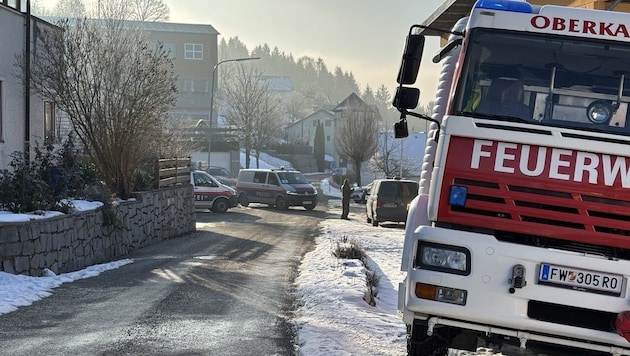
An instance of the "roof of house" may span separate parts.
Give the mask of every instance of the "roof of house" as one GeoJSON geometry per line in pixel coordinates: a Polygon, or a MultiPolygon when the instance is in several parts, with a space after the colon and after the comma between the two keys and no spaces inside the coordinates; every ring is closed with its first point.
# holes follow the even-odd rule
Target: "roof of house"
{"type": "Polygon", "coordinates": [[[349,107],[353,107],[355,108],[363,106],[368,107],[372,107],[366,103],[355,93],[353,92],[336,106],[331,110],[336,111],[343,111],[349,108],[349,107]]]}
{"type": "MultiPolygon", "coordinates": [[[[139,21],[125,21],[130,24],[135,25],[146,31],[187,33],[202,34],[218,35],[220,34],[212,25],[202,24],[189,24],[165,22],[139,21]]],[[[41,16],[40,18],[48,22],[55,24],[67,18],[62,17],[49,16],[41,16]]]]}
{"type": "Polygon", "coordinates": [[[329,118],[334,118],[334,114],[329,110],[325,109],[319,109],[313,113],[295,122],[288,125],[287,127],[289,128],[298,125],[307,120],[316,116],[318,116],[322,115],[329,118]]]}
{"type": "Polygon", "coordinates": [[[221,34],[211,25],[203,24],[185,24],[181,23],[159,22],[140,22],[132,21],[139,25],[143,29],[149,31],[174,32],[185,33],[208,34],[217,35],[221,34]]]}

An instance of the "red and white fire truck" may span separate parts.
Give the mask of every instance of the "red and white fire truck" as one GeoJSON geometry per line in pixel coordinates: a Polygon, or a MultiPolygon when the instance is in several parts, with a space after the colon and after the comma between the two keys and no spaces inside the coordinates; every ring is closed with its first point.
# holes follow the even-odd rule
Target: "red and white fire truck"
{"type": "Polygon", "coordinates": [[[412,111],[418,104],[419,90],[411,86],[416,80],[424,47],[423,25],[413,25],[409,31],[401,65],[394,104],[401,113],[401,121],[395,125],[396,136],[405,138],[409,116],[431,120],[418,195],[409,210],[401,268],[407,275],[399,287],[398,309],[408,329],[408,355],[445,355],[448,347],[474,350],[483,338],[495,345],[513,343],[525,349],[556,347],[571,351],[630,356],[630,114],[630,14],[550,5],[536,6],[519,0],[478,0],[467,17],[459,21],[450,33],[449,43],[432,59],[443,63],[433,116],[425,116],[412,111]]]}

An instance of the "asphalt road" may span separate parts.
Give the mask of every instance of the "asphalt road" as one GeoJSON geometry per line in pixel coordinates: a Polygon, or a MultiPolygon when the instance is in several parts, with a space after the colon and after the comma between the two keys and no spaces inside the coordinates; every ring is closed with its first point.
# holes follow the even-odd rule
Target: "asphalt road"
{"type": "Polygon", "coordinates": [[[126,256],[135,262],[95,277],[65,284],[54,290],[51,296],[14,312],[0,316],[0,354],[7,355],[287,355],[294,354],[294,331],[288,323],[294,304],[292,284],[302,256],[313,247],[313,237],[319,233],[318,224],[325,215],[326,203],[321,203],[314,211],[298,208],[282,211],[252,204],[249,208],[235,208],[224,214],[197,212],[197,232],[146,247],[126,256]]]}

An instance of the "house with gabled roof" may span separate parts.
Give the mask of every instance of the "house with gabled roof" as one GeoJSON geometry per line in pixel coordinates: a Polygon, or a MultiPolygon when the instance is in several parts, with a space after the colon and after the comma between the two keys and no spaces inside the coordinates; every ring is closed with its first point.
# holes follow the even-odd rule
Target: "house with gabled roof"
{"type": "Polygon", "coordinates": [[[362,115],[374,115],[377,120],[380,120],[380,115],[376,107],[365,103],[356,93],[352,93],[332,109],[320,109],[308,116],[291,124],[286,128],[288,141],[292,143],[297,143],[306,144],[313,147],[316,128],[320,121],[324,127],[325,149],[325,154],[333,158],[335,166],[342,167],[346,167],[346,162],[344,158],[340,157],[335,147],[335,141],[336,129],[340,121],[348,117],[348,115],[354,115],[358,113],[362,115]]]}
{"type": "Polygon", "coordinates": [[[291,124],[286,128],[287,140],[291,143],[304,144],[313,147],[316,128],[320,121],[324,126],[325,148],[325,153],[332,155],[334,151],[334,127],[335,115],[331,110],[321,109],[308,116],[291,124]]]}

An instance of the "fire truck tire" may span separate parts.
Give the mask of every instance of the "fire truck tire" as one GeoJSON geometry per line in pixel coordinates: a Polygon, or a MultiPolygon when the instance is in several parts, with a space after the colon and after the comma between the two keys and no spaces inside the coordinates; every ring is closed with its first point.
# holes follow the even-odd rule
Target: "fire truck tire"
{"type": "Polygon", "coordinates": [[[212,211],[212,212],[217,213],[226,213],[229,207],[229,203],[227,199],[218,198],[213,202],[212,211]]]}
{"type": "Polygon", "coordinates": [[[425,325],[418,323],[414,323],[413,327],[409,325],[407,327],[407,352],[408,356],[446,356],[448,351],[448,346],[446,340],[435,334],[431,336],[427,336],[427,328],[425,325]]]}

